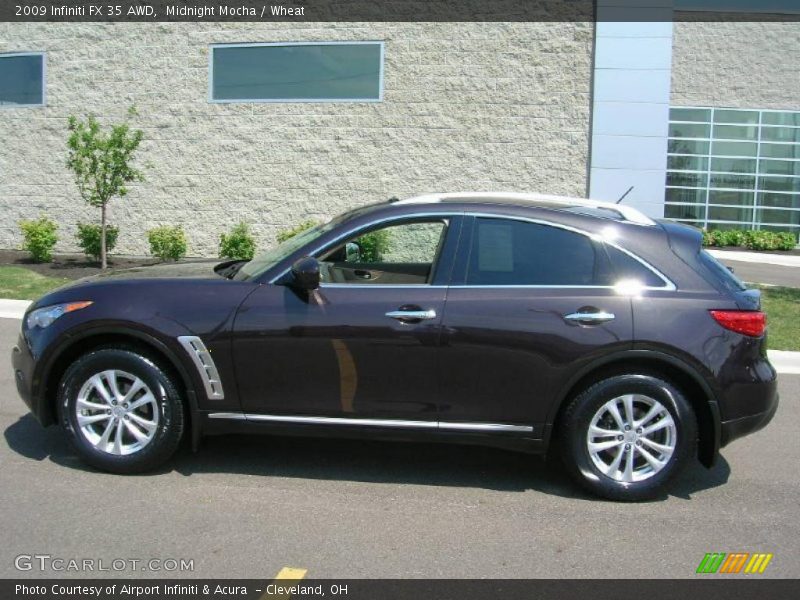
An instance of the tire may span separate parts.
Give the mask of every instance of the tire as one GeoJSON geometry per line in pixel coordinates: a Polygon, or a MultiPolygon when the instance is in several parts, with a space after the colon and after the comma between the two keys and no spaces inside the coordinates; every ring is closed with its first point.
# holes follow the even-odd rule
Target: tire
{"type": "Polygon", "coordinates": [[[59,385],[57,403],[60,423],[81,458],[90,465],[100,470],[121,474],[132,474],[154,469],[166,462],[176,451],[183,435],[185,424],[184,406],[180,389],[170,375],[152,359],[134,349],[122,348],[101,348],[83,355],[68,368],[59,385]]]}
{"type": "Polygon", "coordinates": [[[667,380],[649,374],[623,374],[601,380],[577,395],[569,404],[559,422],[558,437],[563,462],[573,479],[589,492],[604,498],[621,501],[640,501],[662,496],[666,491],[670,482],[684,467],[694,454],[697,440],[697,424],[695,414],[682,392],[667,380]],[[629,412],[634,413],[632,422],[628,417],[629,412]]]}

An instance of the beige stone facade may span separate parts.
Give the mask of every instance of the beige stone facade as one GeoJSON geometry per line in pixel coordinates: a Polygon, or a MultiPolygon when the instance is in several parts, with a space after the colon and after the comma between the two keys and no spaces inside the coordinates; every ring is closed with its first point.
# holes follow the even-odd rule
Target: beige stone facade
{"type": "Polygon", "coordinates": [[[707,106],[719,108],[732,108],[800,110],[800,63],[795,59],[800,53],[800,22],[744,22],[730,21],[726,22],[676,22],[674,28],[671,102],[675,106],[707,106]]]}
{"type": "Polygon", "coordinates": [[[134,186],[127,198],[111,202],[111,221],[121,228],[117,253],[147,254],[146,230],[159,224],[183,224],[190,238],[190,255],[215,256],[220,234],[242,219],[250,223],[262,248],[273,244],[275,232],[306,219],[328,217],[350,207],[387,198],[436,191],[496,189],[578,195],[586,194],[590,121],[593,23],[381,23],[231,24],[215,23],[153,24],[0,24],[0,52],[45,51],[47,64],[47,107],[0,109],[0,248],[20,247],[18,220],[46,213],[61,225],[58,251],[75,251],[75,222],[97,218],[95,211],[84,206],[64,165],[67,116],[94,113],[104,121],[121,120],[130,104],[137,105],[139,116],[132,122],[146,134],[139,155],[148,181],[134,186]],[[295,104],[214,104],[208,102],[208,46],[215,42],[378,40],[385,41],[384,98],[381,103],[295,104]]]}

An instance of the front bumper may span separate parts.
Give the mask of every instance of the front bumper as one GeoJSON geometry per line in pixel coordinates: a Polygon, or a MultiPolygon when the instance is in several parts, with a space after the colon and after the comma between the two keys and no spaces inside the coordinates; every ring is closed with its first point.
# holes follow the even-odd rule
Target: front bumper
{"type": "Polygon", "coordinates": [[[21,333],[17,345],[13,348],[11,357],[15,383],[18,391],[19,395],[37,419],[41,418],[37,413],[37,407],[34,401],[32,391],[33,386],[34,360],[33,356],[23,335],[21,333]]]}

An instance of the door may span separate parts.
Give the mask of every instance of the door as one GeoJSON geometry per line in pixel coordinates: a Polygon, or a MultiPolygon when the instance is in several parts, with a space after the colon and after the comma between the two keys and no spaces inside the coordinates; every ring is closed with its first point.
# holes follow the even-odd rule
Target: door
{"type": "Polygon", "coordinates": [[[399,220],[364,230],[318,253],[322,276],[320,289],[308,294],[287,286],[267,285],[253,293],[242,307],[235,323],[234,355],[243,411],[265,415],[300,415],[312,417],[365,418],[390,421],[425,421],[436,425],[438,389],[438,353],[445,296],[450,263],[460,227],[460,217],[438,217],[425,219],[399,220]]]}
{"type": "Polygon", "coordinates": [[[481,422],[532,426],[534,437],[539,435],[555,397],[563,385],[583,364],[615,347],[629,347],[632,339],[631,300],[614,289],[608,256],[602,244],[581,233],[551,225],[515,219],[474,217],[464,224],[465,247],[458,249],[464,263],[457,268],[448,296],[443,325],[441,421],[446,422],[481,422]]]}

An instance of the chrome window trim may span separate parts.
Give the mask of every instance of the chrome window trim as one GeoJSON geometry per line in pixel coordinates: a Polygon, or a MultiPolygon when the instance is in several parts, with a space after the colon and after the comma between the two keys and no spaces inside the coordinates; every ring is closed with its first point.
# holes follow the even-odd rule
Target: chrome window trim
{"type": "Polygon", "coordinates": [[[384,101],[385,63],[385,40],[339,40],[337,41],[312,41],[278,42],[224,43],[215,43],[209,44],[208,61],[208,103],[219,104],[241,103],[246,104],[306,103],[380,103],[384,101]],[[334,46],[336,45],[378,45],[380,49],[379,81],[378,98],[316,98],[312,99],[296,98],[264,99],[214,99],[214,53],[216,49],[233,48],[267,47],[306,46],[334,46]]]}
{"type": "MultiPolygon", "coordinates": [[[[570,231],[615,248],[638,262],[653,273],[664,282],[665,286],[642,286],[641,290],[676,291],[677,287],[669,278],[651,264],[632,252],[597,234],[567,225],[530,217],[495,213],[466,211],[460,212],[449,211],[447,212],[422,212],[411,215],[394,215],[374,220],[360,226],[354,227],[325,244],[318,246],[307,254],[313,256],[356,232],[389,222],[431,217],[440,217],[469,216],[479,218],[507,219],[554,227],[570,231]]],[[[365,284],[354,284],[330,283],[321,285],[321,287],[345,287],[349,289],[366,289],[382,287],[387,288],[415,287],[422,288],[452,288],[456,289],[471,288],[517,288],[550,289],[616,289],[615,286],[525,284],[515,285],[466,285],[434,286],[426,284],[379,284],[375,285],[365,284]]],[[[268,282],[272,285],[287,274],[292,267],[288,267],[268,282]]]]}
{"type": "Polygon", "coordinates": [[[224,391],[218,371],[210,352],[205,345],[200,337],[196,336],[178,336],[178,341],[184,348],[193,362],[200,377],[203,382],[208,398],[212,400],[220,400],[224,399],[224,391]]]}
{"type": "Polygon", "coordinates": [[[207,414],[209,419],[225,419],[297,424],[334,425],[428,429],[456,431],[478,431],[482,432],[493,431],[522,432],[529,433],[533,431],[533,426],[495,423],[453,422],[408,420],[335,417],[308,416],[274,415],[248,413],[219,412],[207,414]]]}

